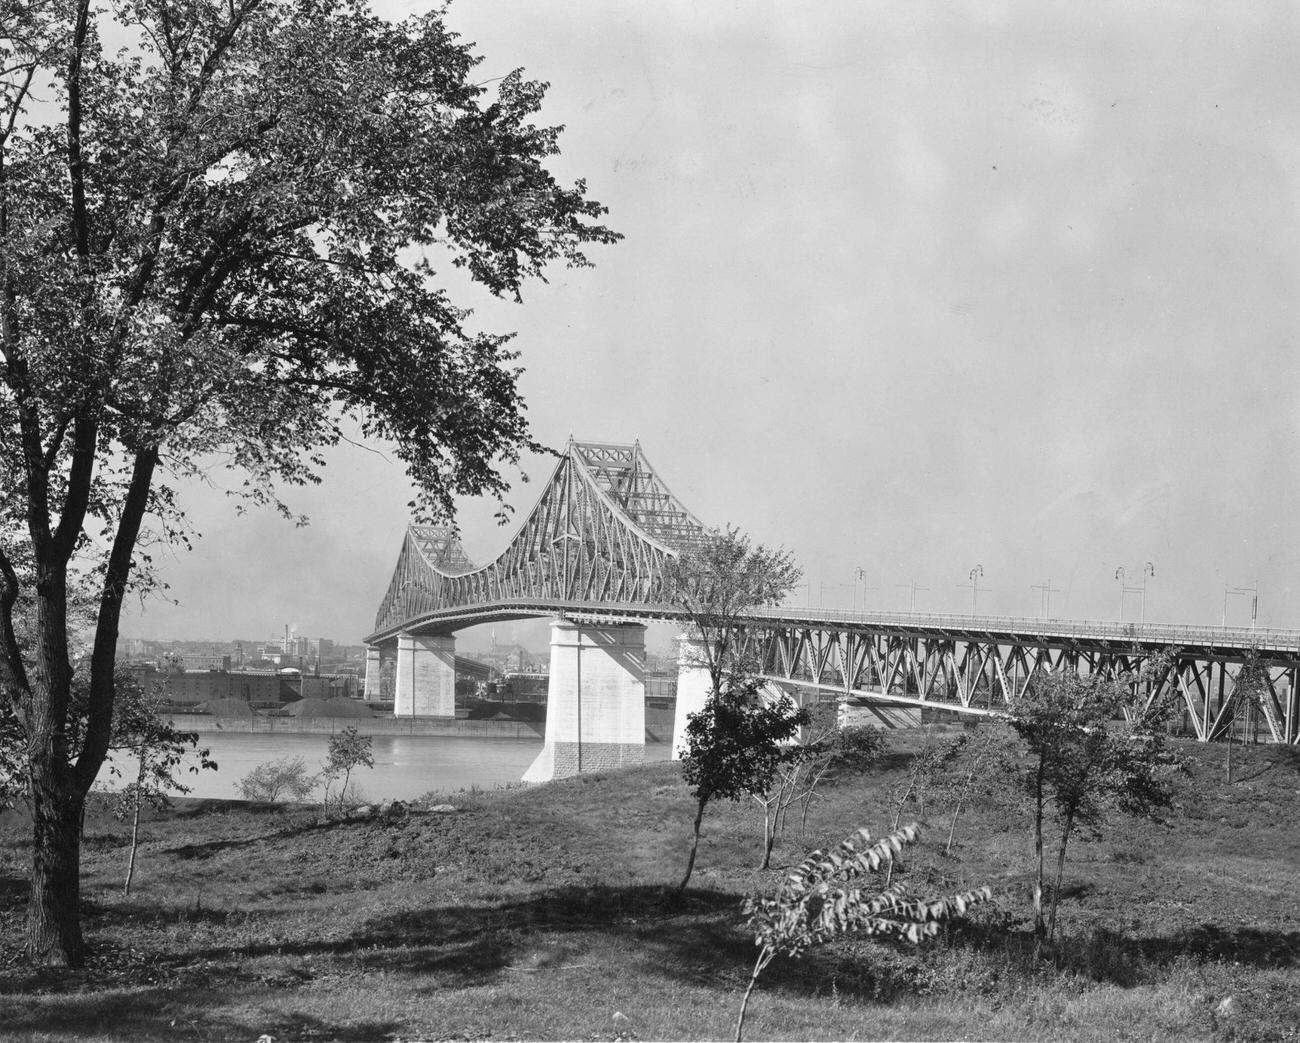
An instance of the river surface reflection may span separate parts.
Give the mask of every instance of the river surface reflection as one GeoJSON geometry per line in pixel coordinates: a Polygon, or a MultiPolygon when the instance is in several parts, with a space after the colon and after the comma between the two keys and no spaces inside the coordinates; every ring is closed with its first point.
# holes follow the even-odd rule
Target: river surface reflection
{"type": "MultiPolygon", "coordinates": [[[[543,746],[541,738],[376,735],[372,737],[373,770],[364,768],[356,775],[362,799],[375,802],[390,799],[410,800],[434,791],[448,793],[474,786],[488,790],[518,783],[543,746]]],[[[200,734],[199,747],[207,747],[219,770],[193,774],[183,768],[176,776],[192,788],[189,796],[205,798],[239,798],[238,782],[260,763],[288,758],[301,758],[310,772],[317,772],[326,757],[329,734],[267,734],[214,732],[200,734]]],[[[646,760],[667,760],[671,749],[666,742],[646,745],[646,760]]],[[[105,766],[98,779],[98,788],[119,789],[123,783],[105,766]]],[[[133,762],[119,757],[124,777],[132,778],[133,762]]],[[[197,761],[191,756],[186,766],[197,761]]]]}

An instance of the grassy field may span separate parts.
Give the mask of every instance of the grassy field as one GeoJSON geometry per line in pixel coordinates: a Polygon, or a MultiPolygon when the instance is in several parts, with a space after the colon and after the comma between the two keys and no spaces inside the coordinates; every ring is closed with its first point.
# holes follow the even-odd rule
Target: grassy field
{"type": "MultiPolygon", "coordinates": [[[[729,1038],[755,950],[738,913],[744,895],[776,888],[781,867],[865,824],[877,832],[889,823],[888,795],[907,769],[906,735],[878,771],[825,788],[802,837],[796,821],[777,845],[773,872],[756,872],[761,832],[756,806],[721,804],[709,810],[696,876],[684,897],[675,892],[689,843],[692,802],[672,763],[524,789],[452,795],[457,812],[322,824],[314,812],[193,801],[148,821],[132,896],[122,897],[128,831],[101,812],[87,820],[84,864],[87,932],[96,953],[87,969],[72,973],[32,972],[18,959],[27,862],[26,823],[13,812],[0,818],[0,1038],[11,1039],[308,1040],[729,1038]]],[[[1237,748],[1234,784],[1223,783],[1224,749],[1185,746],[1190,769],[1164,822],[1118,819],[1101,839],[1074,846],[1062,894],[1063,941],[1054,962],[1035,964],[1029,955],[1030,838],[1022,814],[979,807],[963,818],[952,855],[942,855],[947,818],[935,807],[922,845],[909,851],[903,873],[920,890],[992,885],[997,901],[921,950],[858,941],[771,965],[749,1007],[748,1039],[1300,1039],[1300,757],[1276,747],[1237,748]]]]}

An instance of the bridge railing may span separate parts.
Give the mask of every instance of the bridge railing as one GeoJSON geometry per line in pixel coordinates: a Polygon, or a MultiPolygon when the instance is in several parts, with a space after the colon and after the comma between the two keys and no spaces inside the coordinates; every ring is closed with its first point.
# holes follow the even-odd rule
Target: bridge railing
{"type": "MultiPolygon", "coordinates": [[[[993,639],[1072,638],[1242,650],[1249,649],[1284,651],[1300,655],[1300,630],[1238,627],[1216,627],[1031,617],[917,613],[856,612],[843,610],[781,607],[754,610],[746,615],[752,620],[794,624],[883,626],[916,631],[938,630],[979,635],[993,639]]],[[[449,624],[468,625],[485,617],[519,617],[542,614],[570,615],[593,620],[682,620],[686,617],[678,606],[629,603],[574,603],[557,599],[531,598],[487,602],[431,612],[410,621],[405,625],[449,624]]],[[[389,627],[388,636],[395,635],[400,626],[389,627]]]]}
{"type": "Polygon", "coordinates": [[[752,617],[812,623],[878,624],[919,629],[961,630],[997,634],[1110,639],[1175,645],[1179,644],[1300,650],[1300,630],[1248,627],[1218,627],[1111,621],[963,614],[863,612],[843,610],[781,607],[753,611],[752,617]]]}

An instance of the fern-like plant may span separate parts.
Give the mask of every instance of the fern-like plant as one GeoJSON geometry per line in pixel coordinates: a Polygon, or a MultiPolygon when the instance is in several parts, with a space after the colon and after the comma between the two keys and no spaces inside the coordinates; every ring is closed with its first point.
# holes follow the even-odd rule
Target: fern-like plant
{"type": "Polygon", "coordinates": [[[921,833],[917,824],[905,825],[873,843],[865,827],[829,851],[813,851],[785,880],[773,898],[747,899],[743,908],[748,917],[746,925],[754,934],[759,953],[740,1006],[735,1039],[740,1043],[748,1001],[761,973],[778,953],[798,957],[809,948],[845,934],[854,933],[895,938],[917,943],[937,932],[940,921],[965,913],[969,906],[992,899],[988,886],[944,897],[910,898],[903,883],[883,889],[860,886],[863,875],[876,873],[892,862],[903,846],[917,842],[921,833]]]}

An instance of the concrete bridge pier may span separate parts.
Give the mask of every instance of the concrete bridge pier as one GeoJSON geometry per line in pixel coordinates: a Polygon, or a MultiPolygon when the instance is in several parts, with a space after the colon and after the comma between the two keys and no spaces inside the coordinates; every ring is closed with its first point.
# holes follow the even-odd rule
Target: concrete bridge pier
{"type": "Polygon", "coordinates": [[[534,783],[644,762],[645,713],[645,626],[640,624],[588,625],[561,619],[553,621],[544,748],[522,778],[525,782],[534,783]]]}
{"type": "Polygon", "coordinates": [[[699,639],[684,634],[679,636],[678,679],[672,739],[672,760],[680,760],[685,751],[685,732],[688,716],[703,709],[711,688],[711,684],[703,642],[699,639]]]}
{"type": "Polygon", "coordinates": [[[364,702],[371,703],[382,701],[384,665],[392,662],[396,645],[391,643],[387,646],[379,645],[367,645],[364,687],[364,702]]]}
{"type": "Polygon", "coordinates": [[[455,717],[455,638],[451,636],[434,636],[403,633],[397,639],[396,665],[394,691],[394,717],[455,717]]]}

